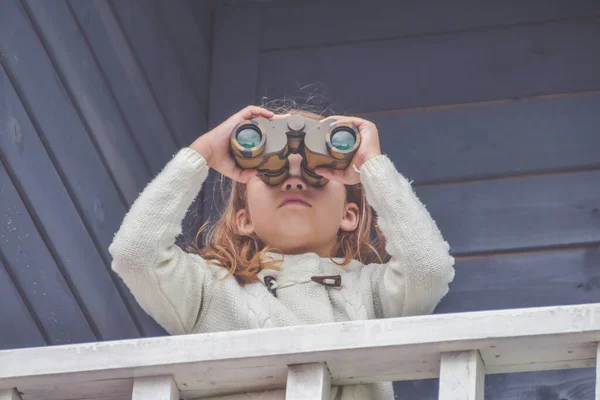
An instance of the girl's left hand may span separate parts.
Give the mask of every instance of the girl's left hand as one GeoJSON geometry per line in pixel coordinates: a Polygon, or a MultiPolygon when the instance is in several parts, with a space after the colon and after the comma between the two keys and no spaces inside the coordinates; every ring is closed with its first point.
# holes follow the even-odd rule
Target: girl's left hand
{"type": "Polygon", "coordinates": [[[322,120],[325,121],[332,119],[332,127],[339,123],[348,122],[352,124],[358,129],[361,136],[361,143],[350,164],[345,170],[340,170],[329,168],[316,168],[315,172],[327,179],[340,182],[347,185],[351,185],[360,183],[360,174],[354,169],[360,169],[363,163],[374,157],[382,154],[381,152],[377,126],[372,122],[358,117],[342,116],[332,116],[322,120]]]}

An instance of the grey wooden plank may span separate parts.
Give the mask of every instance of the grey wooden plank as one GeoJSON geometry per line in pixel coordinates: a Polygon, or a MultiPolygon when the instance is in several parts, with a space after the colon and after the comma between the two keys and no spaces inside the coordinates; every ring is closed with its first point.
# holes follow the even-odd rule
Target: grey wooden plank
{"type": "Polygon", "coordinates": [[[267,50],[306,46],[321,46],[345,42],[384,39],[403,36],[440,34],[451,31],[475,29],[479,30],[491,27],[533,23],[560,19],[585,18],[600,14],[600,3],[592,0],[575,1],[561,0],[541,0],[525,1],[513,0],[498,2],[482,2],[475,0],[461,0],[450,2],[435,0],[429,0],[414,2],[391,0],[357,1],[330,1],[315,2],[295,1],[261,3],[261,50],[267,50]]]}
{"type": "Polygon", "coordinates": [[[72,382],[68,384],[34,386],[21,389],[23,400],[117,400],[131,400],[133,387],[133,379],[128,378],[124,379],[115,379],[108,381],[104,380],[84,382],[72,382]]]}
{"type": "MultiPolygon", "coordinates": [[[[192,13],[192,5],[185,1],[166,2],[161,0],[152,0],[152,4],[157,11],[157,15],[169,38],[169,46],[173,48],[193,92],[200,105],[204,116],[208,116],[209,71],[210,59],[209,44],[205,37],[204,31],[200,29],[192,13]]],[[[205,21],[204,24],[210,24],[210,21],[205,21]]]]}
{"type": "MultiPolygon", "coordinates": [[[[80,82],[83,87],[102,89],[95,102],[102,112],[102,117],[107,119],[104,125],[114,125],[114,132],[102,131],[105,135],[123,136],[128,131],[133,134],[138,150],[130,149],[131,157],[122,157],[131,163],[131,168],[141,168],[145,162],[149,167],[150,175],[157,174],[175,152],[177,147],[175,141],[169,134],[169,127],[152,93],[142,70],[136,59],[107,2],[85,0],[81,1],[67,2],[79,30],[78,37],[72,39],[66,49],[67,53],[73,49],[78,48],[77,56],[86,60],[79,62],[86,67],[83,72],[92,82],[80,82]],[[81,37],[85,40],[88,50],[80,45],[81,37]],[[88,63],[88,56],[93,56],[93,60],[88,63]],[[140,159],[139,150],[144,155],[140,159]],[[102,74],[97,78],[96,73],[102,74]]],[[[142,175],[133,187],[145,186],[149,175],[142,175]]],[[[42,1],[47,12],[51,12],[55,6],[42,1]]],[[[70,26],[65,28],[53,27],[60,33],[74,28],[70,26]]],[[[55,10],[58,16],[68,21],[68,16],[55,10]]],[[[61,46],[57,41],[56,46],[61,46]]]]}
{"type": "MultiPolygon", "coordinates": [[[[485,400],[492,400],[594,400],[595,369],[574,369],[570,370],[562,370],[505,374],[487,375],[485,379],[485,400]]],[[[419,399],[424,400],[438,400],[438,379],[424,380],[398,382],[394,382],[395,398],[399,400],[419,399]]]]}
{"type": "MultiPolygon", "coordinates": [[[[0,163],[0,192],[2,196],[1,231],[0,250],[7,265],[11,270],[33,310],[38,317],[43,328],[47,334],[51,344],[63,344],[95,341],[96,338],[68,284],[45,243],[20,196],[5,169],[4,164],[0,163]]],[[[1,143],[0,148],[0,160],[6,156],[6,143],[1,143]]],[[[53,193],[47,191],[42,199],[46,201],[53,198],[53,193]]],[[[6,126],[6,121],[2,120],[0,126],[6,126]]],[[[21,136],[12,136],[18,142],[21,136]]],[[[6,138],[8,134],[1,134],[0,138],[6,138]]]]}
{"type": "Polygon", "coordinates": [[[222,0],[205,0],[203,1],[187,0],[189,7],[198,27],[201,31],[205,43],[210,52],[212,51],[211,47],[212,39],[212,19],[213,13],[216,8],[217,4],[222,2],[222,0]]]}
{"type": "MultiPolygon", "coordinates": [[[[449,292],[442,300],[436,309],[434,314],[501,309],[595,303],[600,302],[600,247],[525,254],[502,255],[464,259],[459,259],[456,264],[456,275],[449,292]]],[[[578,399],[592,399],[595,382],[594,369],[572,370],[490,375],[486,376],[486,399],[578,399]]],[[[437,399],[438,383],[437,379],[394,383],[396,399],[437,399]]]]}
{"type": "MultiPolygon", "coordinates": [[[[46,345],[45,340],[34,320],[30,312],[7,272],[4,265],[0,260],[0,350],[5,349],[32,347],[42,346],[46,345]]],[[[0,213],[8,212],[10,210],[5,209],[3,202],[0,202],[0,213]]],[[[0,241],[4,241],[4,232],[0,236],[0,241]]],[[[0,199],[3,193],[0,190],[0,199]]]]}
{"type": "MultiPolygon", "coordinates": [[[[25,111],[19,102],[19,98],[12,88],[4,70],[0,68],[0,75],[5,84],[0,87],[0,124],[5,127],[5,134],[0,135],[0,153],[13,171],[31,204],[43,228],[48,235],[56,254],[81,296],[82,305],[90,314],[103,338],[115,338],[135,337],[139,334],[118,293],[106,267],[63,183],[25,111]]],[[[36,87],[44,94],[44,84],[36,87]]],[[[57,110],[47,109],[50,114],[57,110]]],[[[97,202],[97,207],[101,206],[101,202],[97,202]]]]}
{"type": "MultiPolygon", "coordinates": [[[[6,18],[0,30],[6,39],[1,44],[5,65],[10,69],[13,81],[18,83],[19,99],[8,82],[2,89],[7,106],[3,118],[20,130],[26,144],[21,151],[7,151],[7,159],[19,178],[45,228],[52,236],[57,253],[82,297],[83,304],[90,313],[103,338],[114,339],[139,336],[139,332],[121,296],[125,298],[147,332],[158,335],[164,332],[139,306],[123,283],[110,270],[108,248],[126,210],[109,177],[63,84],[55,79],[56,73],[19,4],[13,2],[6,5],[2,18],[6,18]],[[22,68],[20,61],[37,68],[22,68]],[[27,114],[18,101],[25,101],[27,114]],[[65,235],[65,226],[70,227],[65,235]],[[120,294],[116,285],[121,286],[120,294]]],[[[6,149],[15,149],[15,144],[6,137],[0,139],[6,149]]]]}
{"type": "Polygon", "coordinates": [[[452,253],[458,255],[488,252],[585,244],[600,243],[600,170],[581,172],[495,180],[421,187],[417,189],[417,194],[427,207],[451,246],[452,253]]]}
{"type": "Polygon", "coordinates": [[[449,292],[442,300],[434,313],[447,313],[548,306],[600,303],[600,247],[590,247],[590,248],[522,254],[501,255],[461,259],[456,262],[456,275],[449,292]]]}
{"type": "MultiPolygon", "coordinates": [[[[87,125],[85,127],[93,139],[93,143],[88,139],[86,134],[82,135],[82,126],[78,126],[78,132],[72,132],[74,142],[84,142],[84,144],[71,142],[74,147],[68,152],[72,167],[79,167],[89,161],[89,154],[95,151],[92,143],[96,144],[120,191],[129,203],[133,202],[151,176],[141,151],[128,129],[127,125],[104,80],[91,52],[80,33],[65,1],[60,0],[51,3],[38,0],[31,0],[23,2],[36,25],[41,32],[41,38],[61,76],[62,81],[87,125]],[[78,160],[73,156],[74,149],[81,148],[82,158],[78,160]]],[[[28,35],[29,42],[19,39],[13,39],[8,43],[13,54],[33,60],[40,55],[33,54],[23,55],[17,53],[25,44],[35,49],[36,53],[43,52],[42,46],[36,43],[33,35],[28,35]]],[[[92,156],[97,169],[103,169],[99,156],[92,156]]],[[[161,158],[157,152],[149,151],[146,156],[161,158]]],[[[112,187],[104,177],[95,179],[112,187]]],[[[160,143],[153,143],[155,148],[161,148],[160,143]]],[[[153,139],[149,136],[145,143],[151,143],[153,139]]],[[[119,199],[114,198],[114,202],[122,203],[119,199]]],[[[70,133],[61,133],[62,138],[70,133]]],[[[121,213],[120,206],[115,207],[121,213]]],[[[113,203],[108,208],[115,208],[113,203]]],[[[163,153],[162,158],[169,157],[163,153]]]]}
{"type": "Polygon", "coordinates": [[[159,22],[156,11],[152,5],[151,0],[126,0],[124,1],[110,1],[113,10],[139,62],[140,68],[144,71],[147,81],[168,122],[172,133],[179,147],[188,146],[202,133],[206,132],[206,124],[207,118],[202,109],[202,105],[195,96],[181,66],[178,62],[174,49],[170,45],[163,25],[159,22]]]}
{"type": "Polygon", "coordinates": [[[381,141],[386,153],[395,159],[402,171],[419,185],[432,182],[502,176],[527,173],[600,167],[600,136],[597,131],[600,126],[600,92],[567,96],[485,103],[467,106],[397,112],[368,114],[363,117],[373,121],[378,127],[381,141]]]}
{"type": "MultiPolygon", "coordinates": [[[[600,89],[600,50],[596,38],[600,36],[600,19],[578,22],[558,22],[539,25],[492,29],[476,32],[461,32],[445,35],[357,43],[327,47],[292,49],[262,53],[259,61],[258,96],[285,97],[310,94],[298,90],[303,86],[320,82],[327,89],[325,95],[330,98],[347,113],[351,113],[470,102],[495,99],[600,89]]],[[[332,25],[332,30],[341,27],[332,25]]]]}
{"type": "MultiPolygon", "coordinates": [[[[215,18],[214,44],[212,58],[212,73],[210,99],[209,128],[213,128],[233,114],[248,105],[257,104],[256,89],[258,70],[258,50],[260,17],[259,10],[255,8],[242,9],[238,8],[217,7],[215,18]],[[253,24],[247,23],[254,20],[253,24]],[[244,30],[239,28],[245,26],[244,30]]],[[[216,215],[221,204],[221,197],[219,191],[218,176],[212,169],[202,191],[204,195],[203,210],[205,220],[216,215]]]]}

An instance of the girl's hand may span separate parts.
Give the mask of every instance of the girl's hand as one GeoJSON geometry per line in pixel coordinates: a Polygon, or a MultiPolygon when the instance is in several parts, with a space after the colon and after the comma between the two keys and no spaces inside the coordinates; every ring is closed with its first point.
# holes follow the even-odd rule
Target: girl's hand
{"type": "Polygon", "coordinates": [[[358,117],[338,116],[332,116],[324,120],[334,119],[332,126],[339,123],[345,122],[349,122],[358,128],[361,138],[361,143],[350,164],[345,170],[340,170],[329,168],[316,168],[315,172],[327,179],[339,182],[348,185],[360,183],[360,176],[354,167],[360,169],[363,163],[374,157],[382,154],[381,152],[377,126],[372,122],[358,117]]]}
{"type": "Polygon", "coordinates": [[[258,106],[247,106],[210,131],[204,134],[194,141],[189,147],[195,150],[203,156],[209,167],[234,180],[245,183],[259,172],[255,169],[242,169],[237,166],[234,159],[229,150],[231,134],[236,125],[245,120],[249,120],[258,117],[263,117],[269,119],[274,118],[274,113],[258,106]]]}

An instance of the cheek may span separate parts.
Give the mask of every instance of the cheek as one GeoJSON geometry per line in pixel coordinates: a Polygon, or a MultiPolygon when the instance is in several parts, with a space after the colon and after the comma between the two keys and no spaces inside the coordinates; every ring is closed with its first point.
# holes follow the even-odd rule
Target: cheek
{"type": "Polygon", "coordinates": [[[247,202],[250,216],[253,221],[265,218],[271,213],[275,200],[274,196],[271,191],[263,185],[261,181],[253,184],[249,182],[247,189],[247,202]]]}
{"type": "Polygon", "coordinates": [[[341,184],[336,182],[331,182],[327,185],[327,189],[322,194],[321,210],[324,218],[331,219],[340,220],[343,214],[346,197],[345,187],[341,184]]]}

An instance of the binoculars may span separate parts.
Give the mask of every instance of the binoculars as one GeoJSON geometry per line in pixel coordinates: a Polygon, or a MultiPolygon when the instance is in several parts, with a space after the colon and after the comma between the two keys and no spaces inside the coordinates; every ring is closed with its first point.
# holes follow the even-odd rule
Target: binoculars
{"type": "Polygon", "coordinates": [[[292,115],[283,119],[270,120],[261,117],[239,123],[232,132],[230,143],[230,149],[238,166],[245,169],[258,169],[258,175],[262,181],[271,186],[281,184],[289,176],[289,164],[288,155],[292,153],[300,154],[303,158],[301,164],[301,175],[306,182],[314,186],[323,186],[329,181],[314,171],[317,167],[325,167],[343,170],[347,168],[360,144],[361,139],[358,129],[349,123],[340,123],[330,127],[333,120],[319,121],[298,115],[292,115]]]}

